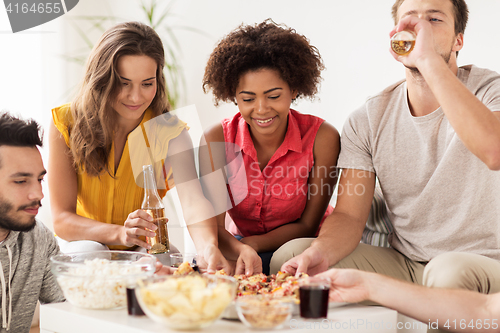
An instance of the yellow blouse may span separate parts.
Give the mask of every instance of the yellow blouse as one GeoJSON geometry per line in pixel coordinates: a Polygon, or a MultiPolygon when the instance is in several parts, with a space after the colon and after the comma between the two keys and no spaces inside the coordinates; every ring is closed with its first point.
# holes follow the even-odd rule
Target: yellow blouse
{"type": "MultiPolygon", "coordinates": [[[[140,124],[127,138],[118,168],[114,171],[114,142],[108,158],[108,165],[111,175],[104,170],[99,176],[90,176],[80,168],[77,171],[77,214],[101,222],[123,225],[129,213],[141,208],[144,193],[144,189],[136,184],[135,178],[142,185],[142,164],[151,164],[150,158],[156,158],[144,151],[150,150],[145,123],[153,117],[152,111],[147,109],[140,124]],[[129,147],[130,136],[134,137],[133,144],[129,147]],[[142,143],[137,144],[137,138],[142,139],[142,143]]],[[[52,109],[53,120],[56,127],[63,136],[68,147],[70,146],[68,128],[72,120],[70,110],[70,103],[65,105],[52,109]]],[[[178,136],[184,129],[188,129],[187,124],[177,119],[170,123],[168,130],[161,131],[161,139],[164,144],[168,144],[168,141],[178,136]]],[[[168,172],[163,168],[167,181],[165,181],[166,189],[159,189],[160,196],[164,197],[168,189],[173,187],[172,171],[170,166],[168,172]]],[[[111,249],[127,249],[127,247],[118,245],[107,245],[111,249]]],[[[163,159],[157,160],[163,167],[166,150],[164,149],[163,159]]]]}

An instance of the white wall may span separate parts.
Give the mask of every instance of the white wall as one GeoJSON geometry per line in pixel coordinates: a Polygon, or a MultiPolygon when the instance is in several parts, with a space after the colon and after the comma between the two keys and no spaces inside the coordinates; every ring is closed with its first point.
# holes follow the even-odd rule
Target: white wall
{"type": "MultiPolygon", "coordinates": [[[[326,67],[320,94],[315,102],[301,101],[294,107],[302,112],[314,114],[324,118],[340,130],[347,116],[365,101],[366,97],[375,94],[391,83],[403,78],[403,67],[392,59],[388,51],[388,34],[393,25],[390,13],[393,0],[358,0],[354,1],[328,0],[254,0],[250,1],[232,0],[179,0],[174,3],[173,11],[176,15],[171,21],[171,25],[192,27],[202,30],[204,35],[181,29],[176,30],[183,51],[182,64],[186,78],[187,88],[184,105],[195,104],[200,114],[201,124],[205,128],[237,112],[237,108],[231,104],[214,108],[211,95],[205,95],[201,89],[201,81],[207,59],[218,40],[241,23],[250,24],[271,18],[278,23],[284,23],[307,36],[322,54],[326,67]]],[[[46,129],[50,120],[50,109],[70,100],[81,77],[81,67],[72,64],[63,59],[62,55],[79,55],[87,52],[82,40],[71,23],[77,21],[77,15],[111,15],[120,17],[120,21],[131,20],[144,20],[143,14],[138,7],[139,0],[81,0],[76,8],[65,16],[28,31],[15,34],[11,33],[6,13],[0,5],[0,110],[4,109],[37,119],[46,129]]],[[[500,0],[469,0],[470,20],[465,36],[465,48],[460,52],[459,64],[474,64],[500,71],[500,46],[497,42],[496,33],[500,33],[497,17],[500,12],[500,0]]],[[[45,189],[46,197],[40,216],[43,221],[50,225],[50,216],[48,210],[48,189],[45,189]]],[[[87,31],[84,23],[79,19],[77,24],[85,29],[88,38],[95,42],[100,34],[99,30],[87,31]]],[[[171,1],[159,0],[161,8],[171,1]]],[[[42,151],[46,162],[47,150],[46,146],[42,151]]]]}
{"type": "MultiPolygon", "coordinates": [[[[390,13],[393,0],[359,0],[355,1],[325,0],[298,1],[294,0],[276,1],[256,0],[251,2],[228,0],[206,1],[190,0],[177,4],[177,10],[187,25],[201,29],[207,33],[211,38],[188,32],[182,34],[185,73],[188,79],[188,102],[197,104],[198,109],[202,109],[202,124],[207,125],[216,122],[237,112],[237,108],[232,104],[215,108],[211,102],[211,96],[203,94],[201,90],[201,80],[206,62],[214,46],[219,39],[241,23],[250,24],[271,18],[278,23],[284,23],[308,37],[313,45],[317,46],[323,57],[326,67],[319,100],[315,102],[303,101],[294,107],[300,111],[317,115],[326,119],[340,130],[348,114],[362,104],[368,96],[375,94],[390,84],[402,78],[404,73],[401,65],[395,61],[389,53],[389,40],[388,35],[393,26],[390,13]]],[[[499,51],[500,45],[496,45],[493,31],[500,32],[500,28],[495,24],[500,8],[500,0],[468,0],[471,14],[469,26],[466,31],[465,46],[459,57],[459,64],[473,63],[499,71],[500,67],[499,51]]]]}
{"type": "MultiPolygon", "coordinates": [[[[68,84],[64,74],[67,66],[60,55],[64,54],[63,46],[65,31],[62,26],[61,20],[54,20],[42,26],[36,27],[24,32],[12,34],[6,12],[0,4],[0,111],[6,110],[26,118],[33,118],[38,121],[45,130],[45,138],[48,134],[48,126],[50,122],[50,109],[59,104],[68,84]]],[[[45,197],[42,201],[42,206],[37,217],[51,227],[47,183],[44,181],[43,185],[45,197]]],[[[46,168],[48,154],[47,139],[41,151],[46,168]]]]}

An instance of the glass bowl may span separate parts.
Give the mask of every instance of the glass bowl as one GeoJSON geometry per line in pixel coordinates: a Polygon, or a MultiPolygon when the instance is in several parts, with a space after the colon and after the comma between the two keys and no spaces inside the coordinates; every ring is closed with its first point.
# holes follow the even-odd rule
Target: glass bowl
{"type": "Polygon", "coordinates": [[[188,276],[172,275],[156,276],[139,281],[136,290],[136,295],[141,307],[148,317],[155,321],[163,324],[169,328],[186,330],[207,327],[219,318],[226,308],[234,299],[236,295],[237,283],[234,278],[226,276],[193,274],[188,276]]]}
{"type": "Polygon", "coordinates": [[[137,252],[123,251],[96,251],[94,252],[82,252],[56,255],[51,258],[51,269],[67,301],[76,306],[89,309],[109,309],[126,307],[126,286],[134,284],[137,280],[154,275],[156,258],[151,255],[137,252]]]}
{"type": "Polygon", "coordinates": [[[280,329],[291,317],[294,305],[289,299],[271,298],[260,295],[254,296],[245,296],[239,297],[236,301],[236,310],[241,321],[248,327],[255,329],[280,329]]]}

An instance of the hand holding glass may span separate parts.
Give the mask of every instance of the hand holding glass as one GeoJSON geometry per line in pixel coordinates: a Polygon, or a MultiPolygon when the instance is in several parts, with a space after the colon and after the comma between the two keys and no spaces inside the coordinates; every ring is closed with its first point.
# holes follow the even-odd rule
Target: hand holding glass
{"type": "Polygon", "coordinates": [[[327,318],[330,283],[331,282],[329,278],[311,277],[302,280],[299,287],[300,307],[300,313],[301,317],[310,319],[327,318]]]}
{"type": "Polygon", "coordinates": [[[399,32],[395,33],[391,39],[391,47],[394,52],[399,55],[403,56],[409,54],[413,49],[415,44],[416,36],[414,32],[404,30],[399,32]]]}

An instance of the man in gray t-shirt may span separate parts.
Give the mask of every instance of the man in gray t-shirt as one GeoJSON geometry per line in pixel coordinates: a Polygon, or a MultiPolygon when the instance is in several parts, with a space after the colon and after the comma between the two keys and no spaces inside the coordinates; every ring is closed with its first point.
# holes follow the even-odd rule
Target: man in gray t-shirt
{"type": "MultiPolygon", "coordinates": [[[[337,205],[334,211],[326,220],[316,241],[301,239],[291,242],[302,242],[306,251],[282,265],[282,270],[314,274],[330,267],[352,267],[384,274],[409,281],[437,287],[466,288],[488,293],[500,291],[500,197],[497,193],[500,185],[500,162],[500,77],[497,73],[473,66],[457,67],[457,54],[463,45],[463,36],[468,14],[465,1],[437,0],[397,0],[393,8],[393,15],[397,25],[393,31],[410,30],[417,34],[414,50],[406,56],[392,55],[406,67],[406,80],[393,85],[370,99],[348,119],[343,129],[338,167],[343,168],[339,184],[337,205]],[[377,177],[380,183],[394,229],[390,239],[391,248],[380,248],[359,243],[370,209],[377,177]]],[[[285,244],[274,257],[289,246],[285,244]]]]}

